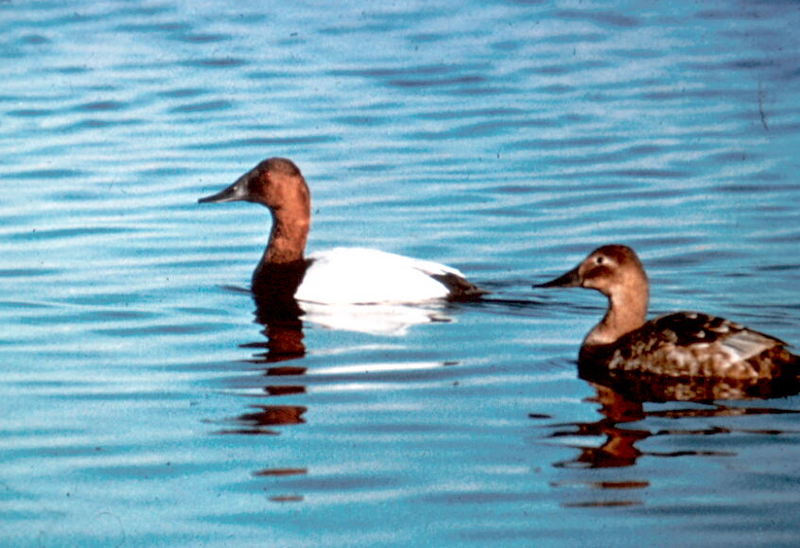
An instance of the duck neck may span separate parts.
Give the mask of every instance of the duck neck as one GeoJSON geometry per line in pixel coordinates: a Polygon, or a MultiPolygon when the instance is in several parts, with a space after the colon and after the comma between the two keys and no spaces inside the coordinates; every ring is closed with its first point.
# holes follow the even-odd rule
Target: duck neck
{"type": "Polygon", "coordinates": [[[290,263],[303,260],[310,223],[308,211],[304,215],[286,214],[282,210],[272,211],[273,223],[267,248],[261,261],[262,265],[274,265],[290,263]]]}
{"type": "Polygon", "coordinates": [[[584,345],[599,345],[612,344],[624,335],[642,326],[646,320],[648,305],[648,291],[646,283],[608,294],[609,307],[602,321],[593,328],[584,341],[584,345]]]}

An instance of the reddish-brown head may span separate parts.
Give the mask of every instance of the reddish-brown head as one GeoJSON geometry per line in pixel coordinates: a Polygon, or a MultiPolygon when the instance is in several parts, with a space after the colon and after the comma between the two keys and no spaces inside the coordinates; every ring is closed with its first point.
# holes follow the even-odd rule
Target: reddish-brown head
{"type": "Polygon", "coordinates": [[[255,167],[240,177],[232,184],[220,192],[200,199],[199,203],[215,203],[235,201],[248,201],[265,205],[275,213],[287,209],[299,216],[310,214],[310,192],[303,176],[298,167],[290,160],[282,158],[271,158],[261,162],[255,167]]]}

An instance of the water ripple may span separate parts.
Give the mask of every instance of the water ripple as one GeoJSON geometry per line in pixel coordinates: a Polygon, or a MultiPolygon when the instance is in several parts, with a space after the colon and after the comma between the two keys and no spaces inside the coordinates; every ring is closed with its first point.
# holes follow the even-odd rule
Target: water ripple
{"type": "Polygon", "coordinates": [[[676,542],[790,544],[796,538],[796,395],[767,401],[615,403],[605,391],[576,376],[579,341],[604,310],[604,298],[588,291],[541,293],[530,286],[572,267],[589,249],[610,241],[634,244],[649,271],[653,313],[696,308],[744,322],[798,345],[798,193],[795,156],[800,128],[797,10],[788,2],[725,5],[600,3],[555,7],[538,0],[373,6],[343,1],[333,11],[314,4],[246,7],[178,0],[144,4],[102,0],[69,4],[0,2],[0,62],[4,198],[0,206],[0,280],[2,459],[0,478],[5,544],[362,545],[528,543],[596,543],[598,527],[625,546],[671,537],[676,542]],[[314,193],[310,251],[343,244],[374,247],[452,264],[493,293],[485,302],[359,314],[312,310],[293,325],[261,325],[246,287],[270,231],[270,214],[254,204],[197,205],[197,198],[220,189],[267,156],[296,159],[314,193]]]}

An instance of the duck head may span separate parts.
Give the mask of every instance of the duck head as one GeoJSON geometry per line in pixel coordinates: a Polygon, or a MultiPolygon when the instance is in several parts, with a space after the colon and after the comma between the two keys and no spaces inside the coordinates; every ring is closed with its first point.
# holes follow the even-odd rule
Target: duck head
{"type": "Polygon", "coordinates": [[[308,216],[310,209],[310,193],[304,178],[299,169],[291,160],[280,158],[271,158],[263,161],[246,173],[241,176],[231,185],[219,192],[199,199],[198,203],[216,203],[238,201],[246,201],[263,204],[274,212],[285,209],[291,210],[294,216],[308,216]]]}
{"type": "Polygon", "coordinates": [[[596,249],[585,258],[578,266],[562,275],[546,283],[534,285],[534,287],[580,287],[594,289],[609,297],[621,292],[635,292],[647,299],[648,287],[647,278],[639,258],[631,248],[623,245],[606,245],[596,249]]]}
{"type": "Polygon", "coordinates": [[[253,287],[260,286],[270,270],[270,265],[302,262],[310,224],[311,204],[309,188],[299,169],[292,161],[282,158],[271,158],[263,161],[239,178],[231,185],[218,193],[199,199],[199,203],[215,203],[237,201],[246,201],[263,204],[270,209],[273,221],[268,244],[262,259],[253,276],[253,287]]]}
{"type": "Polygon", "coordinates": [[[608,297],[609,307],[602,321],[591,330],[584,340],[583,346],[603,345],[615,342],[620,336],[642,326],[646,319],[649,296],[648,280],[640,261],[632,249],[622,245],[606,245],[595,250],[575,268],[555,279],[533,287],[579,287],[595,289],[608,297]]]}

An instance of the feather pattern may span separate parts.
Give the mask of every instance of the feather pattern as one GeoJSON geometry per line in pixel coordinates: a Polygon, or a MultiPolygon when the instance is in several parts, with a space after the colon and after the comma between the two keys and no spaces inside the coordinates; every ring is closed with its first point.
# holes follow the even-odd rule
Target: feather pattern
{"type": "MultiPolygon", "coordinates": [[[[641,327],[622,336],[611,346],[606,366],[611,370],[638,371],[676,376],[701,377],[723,377],[736,379],[767,378],[778,375],[781,368],[791,363],[792,357],[781,340],[722,318],[694,312],[678,312],[659,317],[646,323],[641,327]]],[[[588,356],[602,352],[602,348],[590,348],[584,353],[588,356]]]]}

